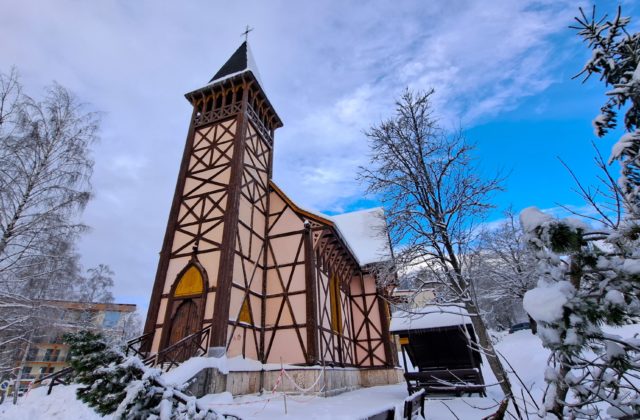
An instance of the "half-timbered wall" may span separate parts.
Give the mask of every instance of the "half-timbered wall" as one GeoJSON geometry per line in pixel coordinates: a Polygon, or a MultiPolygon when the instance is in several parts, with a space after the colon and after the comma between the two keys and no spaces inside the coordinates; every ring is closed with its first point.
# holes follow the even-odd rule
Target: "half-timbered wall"
{"type": "Polygon", "coordinates": [[[277,192],[271,192],[270,197],[270,208],[268,234],[267,273],[264,291],[265,298],[264,353],[266,362],[279,362],[281,358],[289,363],[307,363],[306,299],[307,295],[305,279],[305,232],[304,221],[277,192]]]}
{"type": "Polygon", "coordinates": [[[354,354],[354,345],[352,331],[352,311],[347,283],[354,268],[355,263],[328,227],[324,228],[317,233],[315,266],[317,283],[317,306],[319,359],[323,362],[338,365],[355,365],[354,354]]]}
{"type": "Polygon", "coordinates": [[[388,315],[387,304],[378,293],[374,276],[370,274],[363,274],[359,272],[350,280],[350,289],[353,313],[356,365],[365,367],[391,364],[390,355],[386,354],[389,350],[384,348],[389,344],[389,334],[385,330],[384,325],[388,325],[388,315]]]}

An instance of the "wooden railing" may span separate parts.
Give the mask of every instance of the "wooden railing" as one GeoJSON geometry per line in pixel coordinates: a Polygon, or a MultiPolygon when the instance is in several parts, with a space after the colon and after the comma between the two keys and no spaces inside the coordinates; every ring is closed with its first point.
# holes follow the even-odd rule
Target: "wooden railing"
{"type": "Polygon", "coordinates": [[[484,381],[478,368],[469,368],[466,369],[427,370],[418,372],[405,372],[404,376],[407,383],[409,393],[411,394],[423,388],[427,394],[450,393],[457,395],[477,393],[481,396],[486,396],[484,381]]]}
{"type": "Polygon", "coordinates": [[[127,341],[125,349],[125,356],[137,356],[143,360],[148,357],[148,351],[151,347],[151,342],[153,338],[154,332],[149,332],[131,340],[127,341]]]}
{"type": "Polygon", "coordinates": [[[205,355],[208,350],[208,344],[212,326],[208,326],[203,329],[182,339],[174,344],[161,350],[150,362],[148,365],[158,367],[165,371],[167,371],[188,359],[195,356],[205,355]]]}
{"type": "Polygon", "coordinates": [[[64,385],[68,385],[71,381],[71,377],[74,371],[72,367],[68,367],[59,371],[42,377],[38,379],[33,382],[34,384],[38,384],[42,383],[47,380],[50,380],[48,388],[47,395],[51,393],[53,387],[60,384],[64,385]]]}

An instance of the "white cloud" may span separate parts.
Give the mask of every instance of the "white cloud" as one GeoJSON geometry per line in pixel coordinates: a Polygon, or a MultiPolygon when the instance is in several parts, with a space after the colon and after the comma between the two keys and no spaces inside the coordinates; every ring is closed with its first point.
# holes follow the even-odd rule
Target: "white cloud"
{"type": "Polygon", "coordinates": [[[521,98],[539,93],[553,82],[552,66],[563,61],[552,39],[566,29],[577,7],[573,1],[508,1],[386,2],[381,0],[357,4],[337,1],[294,3],[284,1],[216,3],[212,2],[82,2],[65,0],[13,3],[0,13],[0,37],[3,41],[0,71],[17,64],[31,93],[54,79],[75,91],[84,100],[105,112],[102,143],[96,147],[95,198],[84,216],[93,229],[81,246],[86,264],[108,263],[117,271],[117,294],[144,302],[153,279],[188,124],[189,108],[182,94],[207,82],[241,41],[240,32],[248,22],[256,30],[249,36],[267,93],[286,125],[276,133],[275,178],[285,191],[304,205],[326,211],[340,209],[361,197],[363,188],[355,181],[358,166],[366,163],[367,147],[363,130],[392,113],[394,97],[407,85],[416,88],[437,88],[436,106],[444,120],[474,124],[517,106],[521,98]]]}

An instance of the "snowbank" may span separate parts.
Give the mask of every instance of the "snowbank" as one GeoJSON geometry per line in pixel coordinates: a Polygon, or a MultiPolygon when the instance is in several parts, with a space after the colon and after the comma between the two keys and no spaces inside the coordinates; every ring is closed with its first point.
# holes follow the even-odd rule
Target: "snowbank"
{"type": "Polygon", "coordinates": [[[25,396],[19,399],[18,404],[14,406],[10,401],[5,401],[0,407],[0,418],[5,419],[28,420],[95,420],[109,418],[101,416],[88,406],[76,399],[76,391],[79,385],[71,385],[69,386],[57,386],[53,388],[51,395],[47,395],[47,386],[38,387],[32,390],[25,396]]]}

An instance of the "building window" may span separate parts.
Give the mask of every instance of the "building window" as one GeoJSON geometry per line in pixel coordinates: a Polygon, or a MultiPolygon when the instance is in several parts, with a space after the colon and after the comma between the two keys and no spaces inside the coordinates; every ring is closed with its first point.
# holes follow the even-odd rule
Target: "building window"
{"type": "Polygon", "coordinates": [[[115,328],[117,325],[120,319],[120,312],[114,311],[106,311],[104,315],[103,323],[102,324],[104,328],[115,328]]]}
{"type": "Polygon", "coordinates": [[[330,278],[329,287],[330,300],[331,310],[331,323],[332,329],[335,333],[342,334],[342,322],[340,300],[340,295],[339,280],[333,273],[330,278]]]}
{"type": "Polygon", "coordinates": [[[46,349],[45,356],[44,354],[43,361],[51,361],[52,356],[54,349],[46,349]]]}
{"type": "Polygon", "coordinates": [[[203,293],[204,289],[203,280],[202,276],[200,272],[196,266],[192,265],[184,273],[181,278],[174,292],[174,297],[180,297],[191,296],[203,293]]]}
{"type": "Polygon", "coordinates": [[[33,347],[29,349],[27,356],[27,360],[36,360],[37,358],[39,349],[37,347],[33,347]]]}
{"type": "Polygon", "coordinates": [[[80,312],[78,321],[82,324],[86,324],[93,323],[94,321],[95,314],[94,312],[89,310],[85,310],[85,311],[80,312]]]}
{"type": "Polygon", "coordinates": [[[240,313],[238,319],[239,322],[242,322],[248,324],[253,325],[253,322],[249,306],[249,296],[247,296],[244,301],[242,305],[240,313]]]}

